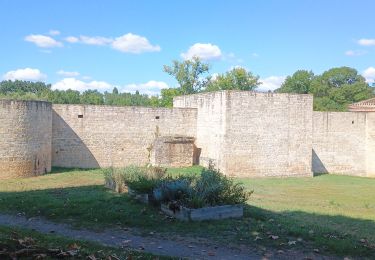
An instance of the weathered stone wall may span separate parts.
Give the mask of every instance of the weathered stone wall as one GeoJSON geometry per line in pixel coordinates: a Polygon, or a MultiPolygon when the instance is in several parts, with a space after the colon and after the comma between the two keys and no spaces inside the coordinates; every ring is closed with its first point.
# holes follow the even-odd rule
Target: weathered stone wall
{"type": "Polygon", "coordinates": [[[195,146],[194,144],[195,138],[191,137],[181,136],[162,136],[155,139],[151,153],[151,164],[155,166],[164,167],[187,167],[192,166],[195,162],[195,146]]]}
{"type": "Polygon", "coordinates": [[[150,162],[151,151],[155,138],[162,136],[180,135],[196,137],[196,109],[183,109],[175,108],[171,109],[161,108],[131,107],[98,106],[90,105],[53,105],[53,128],[52,151],[52,162],[53,166],[86,168],[107,167],[122,167],[130,164],[143,165],[150,162]]]}
{"type": "Polygon", "coordinates": [[[214,92],[184,96],[181,96],[174,98],[174,107],[188,108],[190,107],[197,108],[197,118],[196,141],[196,145],[198,149],[198,153],[200,154],[199,163],[201,165],[207,167],[211,165],[223,171],[225,166],[223,158],[223,151],[225,150],[224,143],[224,137],[226,133],[226,113],[227,109],[226,104],[226,92],[221,91],[219,92],[214,92]]]}
{"type": "Polygon", "coordinates": [[[366,113],[366,151],[367,169],[366,167],[367,172],[366,176],[369,177],[375,177],[375,113],[373,112],[371,113],[366,113]]]}
{"type": "Polygon", "coordinates": [[[33,176],[45,173],[51,171],[51,146],[52,124],[52,113],[51,104],[47,102],[37,101],[0,100],[0,179],[4,178],[25,177],[33,176]]]}
{"type": "Polygon", "coordinates": [[[359,176],[375,176],[374,154],[375,148],[375,116],[373,113],[355,112],[313,112],[313,151],[312,164],[313,172],[318,173],[329,173],[350,175],[359,176]]]}
{"type": "Polygon", "coordinates": [[[227,113],[227,133],[225,139],[225,150],[223,150],[227,173],[243,177],[263,177],[276,176],[280,177],[295,176],[312,176],[311,165],[312,133],[312,103],[313,99],[311,95],[280,94],[270,93],[240,92],[228,92],[227,113]]]}
{"type": "Polygon", "coordinates": [[[210,160],[215,166],[228,175],[247,177],[254,176],[312,176],[311,168],[312,130],[312,96],[308,95],[278,94],[260,93],[240,91],[223,91],[174,98],[174,106],[183,107],[194,107],[198,108],[197,125],[197,137],[196,144],[201,153],[200,164],[206,166],[210,160]]]}

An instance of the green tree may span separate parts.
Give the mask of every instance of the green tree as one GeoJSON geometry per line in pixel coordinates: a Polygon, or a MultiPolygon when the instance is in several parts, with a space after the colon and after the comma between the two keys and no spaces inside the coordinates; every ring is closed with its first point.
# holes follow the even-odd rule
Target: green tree
{"type": "Polygon", "coordinates": [[[283,83],[280,88],[276,90],[276,92],[283,93],[294,93],[305,94],[310,93],[311,84],[314,78],[314,74],[312,71],[302,70],[297,70],[292,76],[288,76],[283,83]]]}
{"type": "Polygon", "coordinates": [[[346,111],[349,104],[373,97],[374,93],[373,89],[366,82],[363,76],[359,75],[356,69],[346,67],[340,67],[336,68],[333,68],[326,71],[320,75],[315,76],[311,71],[298,71],[291,76],[288,77],[281,87],[276,92],[295,93],[309,93],[314,95],[314,110],[323,111],[346,111]]]}
{"type": "Polygon", "coordinates": [[[249,91],[254,90],[262,83],[259,80],[259,76],[255,76],[249,71],[243,68],[239,67],[231,70],[223,74],[219,74],[215,79],[209,81],[205,90],[206,91],[230,90],[245,90],[249,91]]]}
{"type": "Polygon", "coordinates": [[[192,59],[181,62],[174,60],[172,66],[164,65],[164,71],[175,78],[179,85],[180,91],[182,95],[188,94],[192,94],[200,92],[206,85],[209,79],[203,77],[203,75],[209,72],[209,66],[207,63],[203,63],[197,56],[192,59]]]}
{"type": "Polygon", "coordinates": [[[166,89],[162,89],[161,92],[160,106],[163,107],[172,107],[173,105],[173,98],[177,96],[181,95],[181,90],[178,88],[168,88],[166,89]]]}
{"type": "Polygon", "coordinates": [[[96,90],[87,90],[83,92],[80,97],[80,103],[83,104],[101,105],[105,103],[104,102],[103,94],[101,93],[96,90]]]}

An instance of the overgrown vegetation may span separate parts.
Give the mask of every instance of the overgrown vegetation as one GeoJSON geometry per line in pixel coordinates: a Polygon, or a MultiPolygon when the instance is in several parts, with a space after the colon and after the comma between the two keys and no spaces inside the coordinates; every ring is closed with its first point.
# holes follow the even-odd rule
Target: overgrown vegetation
{"type": "Polygon", "coordinates": [[[167,203],[175,203],[181,206],[192,208],[200,208],[210,206],[228,205],[239,204],[243,204],[249,199],[251,192],[246,191],[243,185],[224,175],[218,171],[209,169],[203,169],[199,175],[195,174],[190,175],[185,173],[176,175],[170,175],[166,176],[166,169],[158,167],[150,167],[128,166],[128,167],[116,169],[103,169],[106,186],[120,193],[124,191],[128,188],[138,193],[152,195],[156,201],[167,203]]]}
{"type": "Polygon", "coordinates": [[[104,173],[106,186],[113,189],[120,193],[126,191],[127,187],[138,193],[143,193],[152,194],[153,190],[159,184],[166,173],[166,169],[161,167],[141,167],[132,165],[127,167],[121,168],[111,168],[102,170],[104,173]]]}
{"type": "Polygon", "coordinates": [[[244,186],[234,180],[229,178],[217,171],[208,169],[204,169],[199,176],[189,176],[183,175],[176,178],[171,178],[163,180],[156,190],[159,194],[154,197],[160,196],[160,200],[167,203],[175,203],[178,205],[190,208],[200,208],[210,206],[244,204],[249,198],[252,192],[245,190],[244,186]]]}

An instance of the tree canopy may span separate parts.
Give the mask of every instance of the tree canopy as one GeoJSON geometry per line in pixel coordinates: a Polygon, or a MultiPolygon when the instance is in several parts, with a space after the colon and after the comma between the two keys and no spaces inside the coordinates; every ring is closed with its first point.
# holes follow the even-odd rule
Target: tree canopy
{"type": "Polygon", "coordinates": [[[255,76],[249,71],[241,67],[237,67],[225,73],[219,75],[213,79],[209,81],[205,90],[207,92],[211,91],[226,90],[235,90],[233,89],[241,90],[245,90],[249,91],[254,90],[262,83],[259,80],[259,76],[255,76]]]}
{"type": "MultiPolygon", "coordinates": [[[[0,98],[44,100],[59,104],[83,104],[129,106],[172,107],[174,96],[221,90],[255,90],[261,83],[258,76],[243,68],[238,67],[213,77],[208,74],[210,66],[196,58],[191,60],[173,61],[173,66],[164,66],[164,71],[175,78],[178,84],[175,88],[162,89],[159,96],[151,96],[137,92],[133,93],[121,93],[116,86],[111,92],[102,93],[97,90],[88,90],[81,92],[74,90],[52,90],[51,85],[43,82],[15,81],[0,81],[0,98]]],[[[312,94],[314,98],[314,110],[325,111],[347,111],[347,105],[356,102],[374,97],[374,88],[369,86],[363,77],[355,69],[347,67],[339,67],[327,70],[320,75],[316,75],[311,71],[299,70],[287,77],[282,85],[274,92],[286,93],[312,94]]]]}
{"type": "Polygon", "coordinates": [[[181,62],[176,60],[173,61],[171,66],[164,65],[164,71],[175,78],[179,85],[180,93],[184,95],[197,93],[204,89],[208,81],[206,77],[202,77],[208,73],[210,68],[209,64],[202,62],[199,58],[195,57],[191,60],[186,60],[181,62]]]}
{"type": "Polygon", "coordinates": [[[291,76],[288,76],[280,88],[276,90],[276,92],[283,93],[294,93],[313,94],[314,98],[314,110],[323,111],[346,111],[349,104],[374,97],[374,89],[367,84],[364,77],[358,74],[357,70],[347,67],[338,67],[327,70],[320,75],[315,75],[310,71],[300,70],[296,72],[291,76]]]}

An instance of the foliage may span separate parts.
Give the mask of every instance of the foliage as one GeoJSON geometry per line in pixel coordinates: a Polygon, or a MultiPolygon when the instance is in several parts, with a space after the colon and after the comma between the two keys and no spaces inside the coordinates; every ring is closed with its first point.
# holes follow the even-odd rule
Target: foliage
{"type": "Polygon", "coordinates": [[[314,110],[323,111],[346,111],[349,104],[374,97],[374,89],[367,84],[363,76],[359,75],[356,69],[345,67],[339,67],[337,68],[333,68],[320,75],[315,76],[312,72],[300,70],[287,78],[280,88],[276,90],[276,92],[285,93],[306,93],[313,94],[314,98],[314,110]]]}
{"type": "Polygon", "coordinates": [[[219,74],[215,79],[211,79],[208,83],[205,91],[231,90],[244,90],[249,91],[254,90],[262,83],[259,80],[259,76],[255,76],[249,71],[241,67],[237,67],[223,74],[219,74]]]}
{"type": "Polygon", "coordinates": [[[173,98],[182,94],[180,88],[169,88],[167,89],[162,89],[161,92],[161,98],[159,102],[160,106],[163,107],[172,107],[173,105],[173,98]]]}
{"type": "Polygon", "coordinates": [[[154,188],[155,188],[166,173],[166,169],[159,167],[141,167],[132,165],[124,168],[112,168],[103,170],[105,180],[105,184],[110,184],[106,186],[112,186],[114,190],[121,193],[124,189],[125,186],[139,193],[146,193],[151,194],[154,188]]]}
{"type": "Polygon", "coordinates": [[[176,202],[183,206],[193,208],[200,208],[208,206],[243,204],[248,200],[252,192],[246,191],[244,187],[239,183],[234,182],[234,180],[227,177],[218,171],[208,169],[204,169],[200,175],[196,175],[188,176],[184,175],[180,176],[175,179],[167,179],[161,182],[158,188],[161,194],[161,201],[166,202],[176,202]]]}
{"type": "Polygon", "coordinates": [[[278,92],[283,93],[294,93],[305,94],[310,93],[311,83],[314,78],[314,73],[311,71],[301,70],[297,70],[292,76],[288,76],[278,90],[278,92]]]}
{"type": "Polygon", "coordinates": [[[194,57],[193,59],[180,62],[176,60],[173,61],[171,66],[164,65],[164,71],[175,78],[179,85],[179,90],[182,95],[191,94],[197,93],[204,89],[209,79],[203,77],[203,75],[209,72],[209,66],[207,63],[203,63],[198,57],[194,57]]]}

